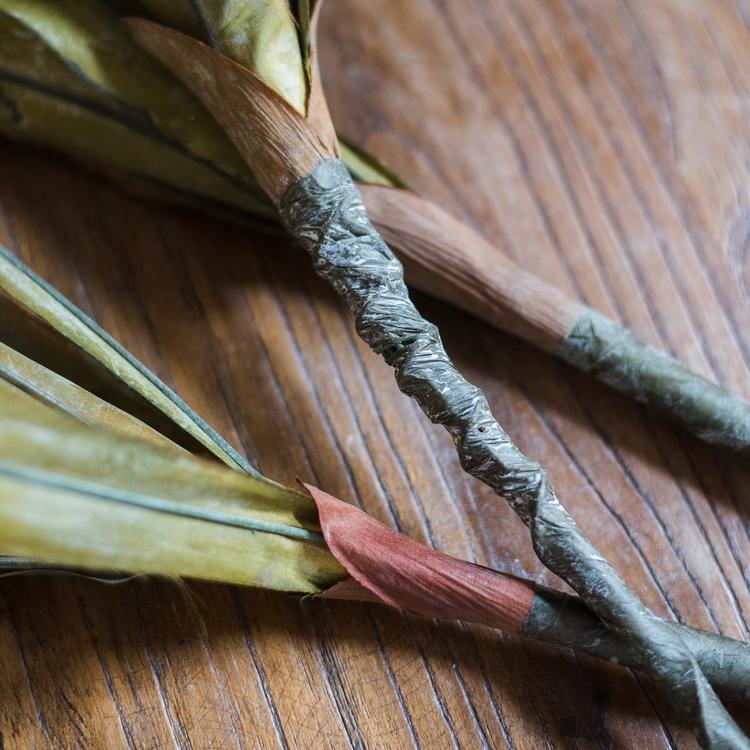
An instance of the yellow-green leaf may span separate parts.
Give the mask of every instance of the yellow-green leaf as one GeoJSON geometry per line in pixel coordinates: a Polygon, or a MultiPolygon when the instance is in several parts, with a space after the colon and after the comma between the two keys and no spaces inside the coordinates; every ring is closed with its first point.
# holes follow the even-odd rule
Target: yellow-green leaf
{"type": "Polygon", "coordinates": [[[229,465],[257,476],[257,471],[174,393],[141,363],[80,310],[24,265],[8,251],[0,245],[0,339],[18,351],[88,389],[146,422],[160,432],[188,448],[201,447],[229,465]]]}
{"type": "Polygon", "coordinates": [[[56,149],[84,162],[124,176],[127,184],[140,186],[141,191],[173,202],[199,206],[206,211],[223,214],[240,221],[249,216],[262,223],[275,221],[275,213],[267,201],[231,176],[198,159],[156,134],[142,131],[108,110],[99,110],[83,99],[75,100],[53,89],[42,90],[0,78],[0,134],[56,149]]]}
{"type": "MultiPolygon", "coordinates": [[[[276,67],[272,49],[292,45],[293,72],[309,67],[309,12],[307,0],[295,2],[294,9],[300,29],[296,52],[292,44],[297,33],[285,2],[270,2],[260,31],[249,33],[244,45],[231,45],[232,30],[246,15],[233,15],[234,3],[204,1],[199,7],[190,0],[101,1],[95,0],[0,0],[0,133],[54,148],[125,178],[125,185],[150,197],[182,203],[235,220],[273,226],[277,216],[226,137],[191,94],[173,76],[136,45],[122,27],[116,13],[146,13],[149,17],[206,39],[210,27],[218,45],[222,38],[232,48],[236,61],[253,67],[256,54],[277,72],[266,72],[265,80],[281,91],[288,76],[288,62],[276,67]]],[[[342,157],[358,180],[393,185],[399,181],[368,155],[349,144],[342,144],[342,157]]],[[[295,72],[294,97],[297,107],[304,109],[304,91],[295,72]]],[[[252,3],[243,12],[256,14],[264,3],[252,3]]]]}
{"type": "Polygon", "coordinates": [[[405,183],[398,177],[367,152],[348,141],[339,138],[339,145],[341,156],[349,171],[356,180],[363,183],[381,185],[391,187],[406,188],[405,183]]]}
{"type": "Polygon", "coordinates": [[[249,69],[276,91],[301,113],[305,112],[307,96],[307,83],[297,27],[286,0],[193,0],[207,30],[209,43],[228,57],[249,69]]]}
{"type": "MultiPolygon", "coordinates": [[[[106,96],[113,108],[123,113],[133,127],[151,131],[181,147],[190,154],[245,182],[248,190],[253,190],[254,183],[248,171],[243,168],[234,148],[199,102],[167,71],[140,50],[126,32],[115,14],[98,0],[0,0],[0,11],[22,25],[46,45],[92,92],[90,98],[106,96]]],[[[46,71],[42,70],[39,75],[46,76],[46,71]]]]}
{"type": "MultiPolygon", "coordinates": [[[[143,4],[148,18],[187,34],[207,43],[250,70],[263,80],[301,113],[305,113],[308,87],[307,65],[309,61],[300,44],[306,37],[307,27],[298,29],[298,21],[290,11],[287,0],[172,0],[144,0],[143,4]]],[[[309,27],[309,10],[306,19],[309,27]]]]}
{"type": "Polygon", "coordinates": [[[170,450],[178,454],[187,453],[184,449],[140,420],[89,392],[72,382],[0,342],[0,378],[47,405],[77,419],[85,424],[102,428],[124,437],[145,442],[163,450],[170,450]]]}
{"type": "Polygon", "coordinates": [[[127,8],[119,12],[134,16],[139,15],[145,10],[149,18],[176,29],[203,41],[207,41],[207,31],[197,7],[193,0],[140,0],[140,8],[127,8]]]}
{"type": "Polygon", "coordinates": [[[312,499],[230,469],[188,456],[178,456],[82,423],[38,401],[4,380],[0,380],[0,555],[28,558],[51,565],[199,578],[299,592],[318,592],[346,576],[323,542],[312,499]]]}

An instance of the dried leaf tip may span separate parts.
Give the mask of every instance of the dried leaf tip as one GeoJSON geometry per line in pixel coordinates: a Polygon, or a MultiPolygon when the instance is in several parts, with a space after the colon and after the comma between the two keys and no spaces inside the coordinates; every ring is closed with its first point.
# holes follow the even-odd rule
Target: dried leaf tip
{"type": "Polygon", "coordinates": [[[261,187],[276,205],[290,187],[312,171],[320,161],[337,157],[336,148],[331,144],[328,132],[333,130],[326,110],[323,116],[318,105],[315,119],[305,118],[288,102],[254,73],[204,44],[181,33],[142,19],[130,19],[125,22],[138,42],[165,65],[190,88],[226,131],[253,172],[261,187]]]}
{"type": "Polygon", "coordinates": [[[304,484],[318,507],[321,528],[330,551],[367,595],[350,582],[335,585],[323,595],[330,598],[377,600],[388,605],[430,618],[469,621],[500,629],[509,633],[519,632],[536,593],[532,583],[436,551],[389,528],[350,504],[343,502],[308,484],[304,484]]]}

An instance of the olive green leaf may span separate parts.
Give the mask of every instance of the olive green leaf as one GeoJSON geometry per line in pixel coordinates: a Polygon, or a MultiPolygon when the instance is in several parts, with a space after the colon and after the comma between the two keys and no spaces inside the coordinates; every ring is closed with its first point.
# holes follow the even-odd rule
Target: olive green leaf
{"type": "Polygon", "coordinates": [[[307,94],[307,83],[297,27],[286,0],[257,0],[248,3],[244,0],[194,0],[195,5],[206,27],[210,44],[231,59],[251,70],[291,104],[301,113],[305,113],[307,94]]]}
{"type": "Polygon", "coordinates": [[[406,183],[399,177],[389,170],[371,155],[351,142],[339,137],[339,145],[342,159],[355,180],[364,183],[389,187],[406,188],[406,183]]]}
{"type": "Polygon", "coordinates": [[[140,440],[164,450],[170,450],[180,455],[188,453],[183,448],[135,417],[87,391],[78,385],[21,354],[0,341],[0,379],[4,380],[48,406],[77,419],[85,424],[102,428],[131,439],[140,440]]]}
{"type": "Polygon", "coordinates": [[[140,419],[176,442],[192,450],[203,449],[229,465],[257,476],[257,471],[158,378],[79,309],[24,265],[8,251],[0,245],[0,340],[18,351],[140,419]]]}
{"type": "Polygon", "coordinates": [[[80,78],[113,102],[113,106],[130,113],[182,145],[192,154],[231,169],[236,168],[235,153],[230,143],[218,134],[214,121],[195,99],[160,66],[143,54],[117,21],[117,17],[95,0],[0,0],[0,9],[34,33],[72,69],[80,78]]]}
{"type": "MultiPolygon", "coordinates": [[[[255,0],[251,3],[244,0],[145,0],[143,4],[147,17],[206,42],[230,58],[251,70],[304,115],[307,96],[307,81],[305,73],[305,59],[300,45],[304,32],[299,32],[295,16],[291,13],[287,0],[255,0]]],[[[309,29],[309,7],[306,14],[309,29]]]]}
{"type": "MultiPolygon", "coordinates": [[[[122,15],[143,15],[220,46],[236,61],[247,66],[303,111],[310,72],[310,4],[304,0],[293,3],[293,17],[286,3],[279,0],[247,3],[173,0],[0,0],[0,134],[54,148],[119,178],[126,188],[153,198],[184,204],[237,221],[274,228],[277,216],[224,133],[187,89],[156,61],[134,43],[119,21],[122,15]],[[291,52],[281,64],[273,60],[285,50],[291,52]]],[[[348,144],[342,144],[342,155],[353,174],[361,181],[392,185],[399,182],[371,158],[348,144]]]]}
{"type": "Polygon", "coordinates": [[[170,450],[162,450],[80,422],[2,379],[0,383],[0,554],[60,566],[198,578],[315,594],[346,576],[324,544],[311,498],[231,469],[170,450]]]}
{"type": "Polygon", "coordinates": [[[69,568],[189,577],[316,594],[346,576],[324,544],[313,500],[262,477],[160,381],[81,312],[5,250],[0,247],[0,342],[12,342],[35,360],[4,343],[0,343],[0,567],[5,575],[18,571],[69,568]],[[149,417],[166,433],[178,431],[192,440],[182,442],[205,448],[229,466],[197,458],[152,427],[109,402],[118,400],[137,411],[145,403],[149,417]],[[108,396],[107,402],[80,386],[90,382],[108,396]],[[71,380],[41,364],[38,359],[71,374],[71,380]]]}
{"type": "Polygon", "coordinates": [[[209,40],[209,33],[197,4],[192,0],[141,0],[138,4],[132,3],[128,6],[118,8],[119,14],[125,16],[145,16],[176,29],[205,42],[209,40]]]}
{"type": "Polygon", "coordinates": [[[66,151],[76,158],[132,174],[157,186],[168,184],[186,197],[206,195],[213,202],[269,219],[275,216],[233,146],[196,99],[161,66],[146,55],[131,41],[117,17],[97,0],[76,0],[72,2],[0,0],[0,132],[66,151]]]}

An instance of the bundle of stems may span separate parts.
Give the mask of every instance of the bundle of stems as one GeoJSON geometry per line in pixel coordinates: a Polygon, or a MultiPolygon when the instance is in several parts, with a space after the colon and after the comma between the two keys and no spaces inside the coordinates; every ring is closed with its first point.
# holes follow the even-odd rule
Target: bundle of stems
{"type": "MultiPolygon", "coordinates": [[[[135,63],[142,55],[129,40],[114,56],[108,42],[127,38],[120,27],[96,26],[97,19],[113,18],[97,2],[0,0],[16,43],[45,61],[65,95],[65,106],[49,106],[49,87],[27,85],[32,66],[27,57],[10,55],[13,69],[1,88],[11,113],[8,131],[68,148],[86,158],[99,156],[86,138],[70,141],[47,119],[47,131],[39,136],[39,111],[51,112],[68,126],[89,120],[92,111],[115,125],[106,132],[116,141],[125,123],[145,137],[134,151],[146,162],[159,133],[169,133],[171,181],[185,190],[185,174],[199,173],[204,183],[243,203],[250,194],[268,218],[277,215],[287,230],[307,249],[317,270],[349,304],[361,337],[395,369],[400,390],[416,399],[430,420],[444,425],[453,437],[463,468],[506,498],[529,528],[541,561],[573,587],[599,628],[605,627],[627,660],[655,678],[707,747],[750,747],[711,689],[711,668],[702,663],[690,637],[645,609],[560,505],[542,467],[521,454],[491,414],[484,395],[459,374],[444,351],[437,329],[422,318],[409,299],[400,265],[371,223],[360,195],[344,164],[317,74],[314,31],[319,7],[299,0],[292,16],[286,2],[142,2],[154,17],[189,32],[193,37],[143,20],[128,24],[137,41],[176,75],[185,87],[175,86],[168,73],[147,58],[148,75],[135,63]],[[86,80],[71,74],[70,60],[97,84],[93,96],[86,80]],[[58,33],[73,17],[79,37],[58,33]],[[151,84],[150,73],[164,81],[169,98],[151,84]],[[183,120],[175,111],[191,113],[183,120]]],[[[750,443],[750,406],[709,384],[593,312],[567,302],[530,276],[520,278],[505,265],[498,276],[511,327],[641,399],[660,406],[706,439],[744,450],[750,443]]],[[[495,587],[510,593],[503,611],[516,623],[537,622],[531,614],[539,594],[522,582],[502,584],[482,568],[442,567],[446,561],[392,539],[382,530],[350,515],[345,507],[313,490],[329,550],[358,584],[344,586],[344,595],[360,592],[425,615],[459,617],[488,624],[498,621],[495,587]],[[411,576],[395,579],[382,556],[387,548],[411,576]],[[347,540],[361,535],[369,544],[351,547],[347,540]]],[[[394,210],[393,193],[377,189],[373,206],[385,207],[381,223],[401,246],[413,247],[423,273],[429,268],[424,255],[446,247],[440,236],[444,224],[465,232],[422,201],[404,196],[402,216],[394,210]]],[[[281,518],[256,518],[251,530],[310,545],[322,543],[308,513],[289,499],[281,518]]],[[[139,502],[123,500],[123,505],[165,514],[174,508],[169,497],[161,498],[136,489],[139,502]]],[[[194,418],[190,426],[206,449],[227,452],[194,418]]],[[[59,491],[93,491],[89,476],[77,477],[59,491]]],[[[377,167],[354,154],[348,157],[355,170],[378,173],[377,167]]],[[[313,554],[292,554],[298,574],[304,577],[313,554]]],[[[16,476],[51,488],[44,470],[16,476]]],[[[21,522],[20,541],[36,538],[21,522]]],[[[481,270],[482,261],[466,262],[471,272],[481,270]]],[[[153,165],[139,176],[155,181],[153,165]]]]}
{"type": "Polygon", "coordinates": [[[706,747],[750,748],[750,743],[724,708],[684,639],[645,608],[559,503],[543,468],[522,454],[494,418],[482,392],[463,378],[446,355],[436,327],[423,319],[410,300],[403,278],[403,268],[370,222],[362,199],[339,155],[338,145],[315,69],[315,16],[301,24],[304,50],[309,49],[307,97],[301,109],[259,75],[216,50],[184,34],[146,20],[128,22],[139,42],[174,72],[197,95],[232,140],[267,196],[274,204],[288,232],[306,248],[319,275],[328,281],[351,309],[359,335],[395,369],[399,389],[416,400],[431,421],[443,425],[453,437],[462,467],[505,498],[530,530],[535,550],[542,563],[566,581],[663,689],[675,709],[689,721],[706,747]]]}
{"type": "MultiPolygon", "coordinates": [[[[309,38],[317,21],[307,2],[282,0],[227,2],[191,0],[0,0],[0,133],[51,146],[104,169],[125,175],[127,184],[149,194],[270,227],[278,227],[278,213],[227,137],[188,90],[133,43],[120,21],[121,15],[144,15],[204,41],[258,75],[299,112],[306,112],[309,85],[320,87],[313,72],[309,38]]],[[[665,353],[636,339],[628,330],[519,267],[500,250],[435,205],[402,188],[404,184],[366,155],[340,142],[341,157],[358,183],[372,222],[403,261],[409,283],[454,304],[592,374],[622,392],[661,411],[705,441],[750,453],[750,404],[696,375],[665,353]]],[[[326,111],[320,96],[322,112],[308,114],[322,125],[326,111]]],[[[337,139],[330,125],[325,125],[331,145],[337,139]]]]}
{"type": "MultiPolygon", "coordinates": [[[[225,582],[340,599],[375,601],[430,617],[467,620],[571,648],[640,670],[643,666],[576,597],[435,552],[383,526],[359,510],[311,487],[308,494],[289,490],[263,477],[152,373],[66,299],[0,246],[0,576],[44,570],[74,569],[89,577],[134,573],[225,582]]],[[[664,623],[686,641],[710,681],[724,697],[750,701],[750,645],[676,624],[664,623]]]]}

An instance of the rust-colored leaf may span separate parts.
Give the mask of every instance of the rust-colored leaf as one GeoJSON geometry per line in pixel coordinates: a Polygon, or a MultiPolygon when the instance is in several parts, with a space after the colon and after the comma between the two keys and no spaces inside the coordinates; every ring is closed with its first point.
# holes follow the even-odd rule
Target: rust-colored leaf
{"type": "Polygon", "coordinates": [[[341,501],[310,485],[304,484],[318,507],[321,528],[330,550],[353,579],[334,586],[322,595],[329,598],[374,600],[427,617],[475,622],[515,634],[519,630],[528,612],[535,594],[533,583],[450,556],[425,546],[389,528],[350,504],[341,501]]]}

